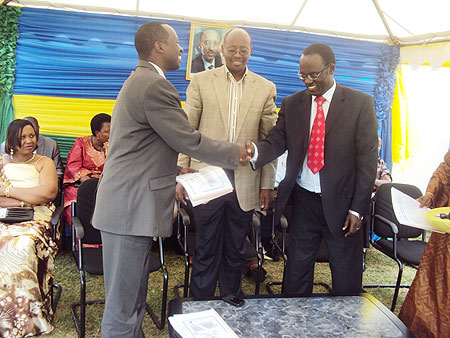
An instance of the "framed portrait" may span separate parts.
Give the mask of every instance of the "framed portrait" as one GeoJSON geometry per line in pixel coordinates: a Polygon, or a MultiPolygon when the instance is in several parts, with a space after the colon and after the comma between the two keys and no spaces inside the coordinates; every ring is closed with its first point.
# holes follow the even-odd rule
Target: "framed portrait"
{"type": "Polygon", "coordinates": [[[186,80],[190,80],[192,74],[222,66],[224,62],[221,50],[223,43],[223,39],[226,33],[235,27],[224,25],[218,25],[198,23],[191,23],[190,37],[188,55],[186,76],[186,80]]]}

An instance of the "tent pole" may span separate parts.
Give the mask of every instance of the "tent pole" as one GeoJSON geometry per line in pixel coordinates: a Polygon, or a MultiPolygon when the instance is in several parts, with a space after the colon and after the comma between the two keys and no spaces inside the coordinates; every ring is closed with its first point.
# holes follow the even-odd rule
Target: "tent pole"
{"type": "Polygon", "coordinates": [[[297,13],[294,19],[291,24],[292,27],[293,25],[294,27],[295,23],[302,12],[305,6],[308,1],[309,0],[304,0],[304,1],[301,7],[297,13]]]}
{"type": "Polygon", "coordinates": [[[394,36],[389,26],[381,9],[379,5],[377,0],[372,0],[375,6],[382,21],[389,35],[392,42],[396,44],[398,43],[398,41],[397,37],[394,36]]]}

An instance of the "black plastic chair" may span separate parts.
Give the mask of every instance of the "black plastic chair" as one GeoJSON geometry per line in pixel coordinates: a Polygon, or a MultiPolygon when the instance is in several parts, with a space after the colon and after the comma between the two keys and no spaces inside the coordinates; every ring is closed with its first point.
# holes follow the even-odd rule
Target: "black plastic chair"
{"type": "MultiPolygon", "coordinates": [[[[72,254],[77,264],[80,277],[80,301],[72,304],[71,309],[72,316],[79,337],[85,337],[86,306],[94,304],[104,304],[105,300],[96,300],[86,301],[86,283],[85,272],[95,275],[103,275],[103,268],[101,238],[100,231],[94,228],[91,223],[91,220],[95,204],[95,197],[98,179],[92,178],[80,184],[77,194],[77,203],[73,203],[72,208],[72,254]],[[79,315],[77,310],[79,307],[79,315]]],[[[146,309],[157,327],[161,330],[165,327],[168,284],[168,273],[164,263],[162,240],[159,236],[159,241],[160,259],[151,254],[151,272],[162,270],[163,276],[163,292],[160,319],[159,319],[147,303],[146,309]]]]}
{"type": "Polygon", "coordinates": [[[387,287],[395,289],[391,307],[391,311],[394,311],[396,304],[400,287],[404,287],[409,288],[410,285],[401,285],[402,273],[404,264],[417,268],[426,246],[424,230],[400,224],[395,215],[392,204],[391,189],[395,188],[416,199],[422,195],[421,191],[415,186],[407,184],[393,183],[388,183],[380,186],[377,191],[372,211],[371,220],[371,233],[382,238],[374,242],[373,235],[371,237],[371,244],[375,248],[396,261],[399,269],[396,284],[363,285],[363,288],[387,287]],[[415,239],[421,236],[420,240],[415,239]]]}

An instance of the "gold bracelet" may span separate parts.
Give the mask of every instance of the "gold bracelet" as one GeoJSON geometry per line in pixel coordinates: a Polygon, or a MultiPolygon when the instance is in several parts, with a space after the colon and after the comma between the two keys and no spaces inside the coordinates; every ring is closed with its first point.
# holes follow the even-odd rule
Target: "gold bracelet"
{"type": "Polygon", "coordinates": [[[21,201],[21,207],[23,208],[25,206],[25,202],[23,201],[21,201]]]}
{"type": "Polygon", "coordinates": [[[10,191],[11,185],[7,185],[9,186],[5,188],[5,197],[9,198],[10,196],[10,191]]]}

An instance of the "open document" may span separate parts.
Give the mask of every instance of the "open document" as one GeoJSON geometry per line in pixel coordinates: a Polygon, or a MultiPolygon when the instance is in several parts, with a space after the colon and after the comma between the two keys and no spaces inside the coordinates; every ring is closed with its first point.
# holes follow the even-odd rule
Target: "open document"
{"type": "Polygon", "coordinates": [[[399,189],[392,188],[391,191],[392,199],[392,203],[395,215],[400,224],[407,225],[412,227],[443,233],[429,224],[425,215],[429,209],[425,207],[419,208],[420,204],[417,200],[398,190],[399,189]]]}
{"type": "Polygon", "coordinates": [[[169,321],[175,331],[183,338],[223,338],[238,337],[214,309],[209,309],[209,310],[185,314],[176,314],[168,318],[169,321]]]}
{"type": "Polygon", "coordinates": [[[232,186],[224,170],[219,167],[209,166],[199,170],[199,172],[180,175],[176,177],[176,181],[182,185],[186,191],[188,195],[193,207],[209,202],[211,200],[229,193],[233,191],[232,186]]]}

